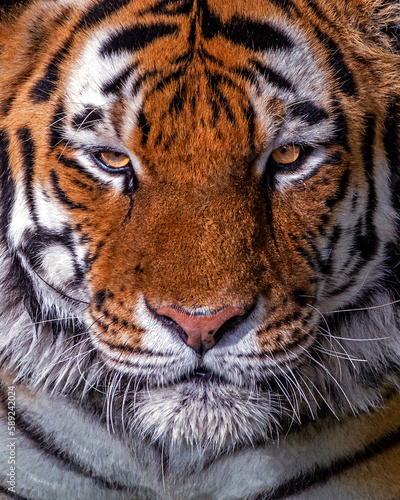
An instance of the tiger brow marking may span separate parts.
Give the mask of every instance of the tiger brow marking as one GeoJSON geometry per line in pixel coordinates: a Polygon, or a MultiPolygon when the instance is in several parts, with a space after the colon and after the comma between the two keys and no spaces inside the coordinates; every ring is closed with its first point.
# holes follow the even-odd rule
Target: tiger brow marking
{"type": "Polygon", "coordinates": [[[70,35],[59,50],[52,57],[45,71],[45,75],[35,84],[31,91],[30,95],[33,101],[37,103],[45,102],[49,100],[56,89],[59,76],[59,72],[60,66],[68,55],[75,35],[81,29],[86,29],[100,22],[106,18],[129,4],[132,0],[114,0],[111,2],[108,0],[103,0],[86,12],[81,19],[72,30],[70,35]]]}
{"type": "Polygon", "coordinates": [[[68,54],[72,43],[72,35],[55,54],[52,58],[46,69],[45,75],[35,84],[30,93],[32,100],[37,103],[48,101],[53,93],[56,89],[57,81],[58,83],[60,65],[61,65],[68,54]]]}
{"type": "Polygon", "coordinates": [[[206,40],[213,38],[220,35],[235,44],[241,45],[254,51],[262,51],[282,49],[291,49],[293,45],[292,41],[284,34],[267,23],[256,22],[246,18],[232,17],[229,22],[223,24],[218,17],[212,14],[208,8],[206,0],[199,0],[198,2],[202,15],[201,29],[203,35],[206,40]]]}
{"type": "Polygon", "coordinates": [[[275,85],[279,88],[285,90],[294,90],[294,84],[278,73],[260,62],[256,60],[252,60],[251,62],[254,67],[261,76],[266,79],[268,83],[271,83],[275,85]]]}
{"type": "Polygon", "coordinates": [[[113,94],[119,93],[130,77],[133,71],[138,68],[138,63],[134,63],[129,65],[124,71],[119,74],[114,78],[103,85],[102,89],[102,93],[107,95],[108,94],[115,93],[113,94]]]}
{"type": "Polygon", "coordinates": [[[355,96],[358,94],[355,82],[353,77],[352,72],[345,62],[343,54],[334,40],[318,27],[314,25],[314,30],[318,39],[324,45],[327,55],[330,57],[327,57],[328,63],[331,66],[334,80],[338,82],[340,90],[341,90],[350,97],[355,96]]]}
{"type": "Polygon", "coordinates": [[[144,48],[148,45],[160,38],[167,36],[176,34],[178,31],[178,26],[175,24],[168,24],[157,23],[150,25],[139,25],[124,29],[111,36],[109,40],[107,40],[100,50],[100,53],[102,57],[110,56],[123,50],[128,51],[136,51],[144,48]]]}
{"type": "Polygon", "coordinates": [[[108,17],[117,12],[127,5],[133,1],[131,0],[113,0],[111,3],[110,0],[102,0],[89,9],[83,16],[77,25],[75,29],[77,30],[81,29],[90,28],[94,25],[99,23],[108,17]]]}
{"type": "Polygon", "coordinates": [[[75,130],[85,129],[93,130],[96,124],[104,118],[101,109],[96,108],[89,105],[85,105],[83,110],[73,115],[71,119],[71,124],[75,130]]]}
{"type": "Polygon", "coordinates": [[[303,102],[301,103],[296,103],[290,108],[294,116],[300,117],[306,121],[310,126],[315,125],[321,121],[328,119],[329,117],[328,113],[323,109],[318,106],[312,102],[303,102]]]}
{"type": "Polygon", "coordinates": [[[194,3],[193,0],[187,0],[182,2],[182,0],[161,0],[161,1],[150,7],[140,11],[139,15],[152,14],[178,15],[183,15],[188,14],[192,11],[194,3]]]}

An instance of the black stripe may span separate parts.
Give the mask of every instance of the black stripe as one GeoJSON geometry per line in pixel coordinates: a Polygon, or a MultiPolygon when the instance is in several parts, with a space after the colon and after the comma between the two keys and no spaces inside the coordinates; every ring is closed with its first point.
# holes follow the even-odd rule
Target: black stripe
{"type": "Polygon", "coordinates": [[[77,26],[76,29],[89,28],[96,24],[97,24],[118,11],[133,1],[131,0],[103,0],[97,3],[86,12],[77,26]]]}
{"type": "Polygon", "coordinates": [[[316,265],[309,251],[301,247],[300,246],[296,248],[296,253],[297,251],[300,255],[307,263],[313,270],[316,270],[316,265]]]}
{"type": "Polygon", "coordinates": [[[315,467],[311,472],[307,472],[283,484],[279,487],[271,491],[259,494],[254,500],[282,500],[296,494],[307,491],[316,486],[325,483],[330,479],[351,469],[354,467],[390,450],[400,444],[400,428],[387,434],[383,437],[367,445],[362,450],[354,452],[352,456],[336,460],[328,466],[324,467],[320,466],[315,467]]]}
{"type": "Polygon", "coordinates": [[[365,128],[362,146],[362,154],[366,179],[368,186],[368,199],[365,216],[365,223],[364,234],[360,235],[357,241],[358,248],[362,258],[365,262],[371,260],[375,255],[378,249],[379,241],[374,224],[374,215],[377,204],[375,182],[373,177],[374,161],[375,128],[376,124],[374,116],[368,116],[364,118],[365,128]]]}
{"type": "Polygon", "coordinates": [[[134,70],[137,68],[138,64],[136,63],[130,65],[122,72],[107,83],[102,87],[102,93],[105,94],[116,93],[120,92],[123,87],[126,83],[134,70]]]}
{"type": "Polygon", "coordinates": [[[62,133],[63,129],[62,128],[62,124],[66,116],[63,104],[59,104],[57,107],[52,119],[50,126],[50,147],[53,149],[65,141],[65,139],[62,133]]]}
{"type": "Polygon", "coordinates": [[[331,197],[326,200],[325,203],[328,208],[331,208],[339,202],[345,197],[349,183],[350,174],[349,170],[345,170],[340,180],[339,187],[335,194],[331,197]]]}
{"type": "Polygon", "coordinates": [[[68,54],[72,41],[72,37],[70,37],[63,46],[53,57],[47,67],[45,76],[39,80],[31,90],[30,95],[33,101],[37,103],[48,101],[53,93],[56,89],[56,85],[58,81],[60,65],[61,65],[68,54]]]}
{"type": "MultiPolygon", "coordinates": [[[[82,464],[78,457],[74,457],[65,449],[60,448],[55,441],[54,437],[48,433],[36,423],[31,421],[29,414],[24,415],[24,412],[20,410],[15,417],[15,421],[18,431],[22,433],[37,449],[42,451],[47,455],[52,456],[55,461],[59,462],[58,467],[64,468],[64,467],[84,477],[92,480],[97,487],[117,491],[126,491],[129,489],[125,486],[116,482],[112,482],[100,476],[96,475],[89,464],[82,464]]],[[[7,400],[6,388],[1,384],[0,389],[0,398],[2,403],[6,408],[7,400]]],[[[140,491],[137,488],[136,492],[140,491]]]]}
{"type": "Polygon", "coordinates": [[[86,104],[83,111],[74,115],[71,120],[72,125],[75,130],[85,129],[84,130],[88,129],[93,130],[96,124],[103,119],[103,115],[102,111],[86,104]]]}
{"type": "MultiPolygon", "coordinates": [[[[227,118],[229,122],[234,124],[236,120],[232,109],[229,103],[224,94],[219,87],[220,83],[225,80],[219,75],[212,75],[209,71],[205,70],[212,90],[212,92],[217,100],[219,105],[224,109],[227,118]]],[[[214,109],[214,116],[216,119],[216,114],[217,109],[214,109]]]]}
{"type": "Polygon", "coordinates": [[[391,176],[392,203],[399,214],[400,211],[400,140],[399,136],[400,112],[400,104],[398,100],[393,100],[388,107],[384,124],[384,132],[383,141],[391,176]]]}
{"type": "Polygon", "coordinates": [[[174,24],[167,24],[157,23],[150,25],[138,25],[130,28],[126,28],[116,34],[113,35],[105,42],[100,50],[100,54],[104,57],[109,56],[124,50],[133,52],[142,49],[156,40],[163,37],[175,34],[178,32],[178,26],[174,24]]]}
{"type": "Polygon", "coordinates": [[[142,85],[146,82],[153,76],[157,75],[159,73],[156,71],[151,71],[153,72],[148,72],[142,75],[139,75],[136,80],[132,85],[131,91],[130,92],[132,97],[136,97],[141,89],[142,85]]]}
{"type": "Polygon", "coordinates": [[[286,13],[288,10],[292,10],[298,13],[299,13],[299,11],[297,7],[292,1],[293,0],[269,0],[270,2],[284,10],[286,13]]]}
{"type": "Polygon", "coordinates": [[[96,261],[100,254],[101,249],[103,248],[106,243],[106,241],[102,240],[98,243],[97,243],[95,251],[94,251],[91,256],[88,252],[85,257],[85,261],[86,271],[88,272],[90,271],[92,267],[94,262],[96,261]]]}
{"type": "Polygon", "coordinates": [[[389,37],[390,41],[392,47],[395,52],[400,53],[400,21],[396,22],[398,23],[389,23],[382,29],[383,33],[389,37]]]}
{"type": "Polygon", "coordinates": [[[222,35],[228,40],[234,43],[256,51],[262,51],[282,49],[290,49],[293,45],[290,39],[280,31],[270,24],[252,21],[251,19],[241,18],[234,16],[227,23],[223,24],[219,18],[210,12],[206,0],[199,0],[198,3],[202,12],[201,28],[204,39],[210,39],[218,35],[222,35]]]}
{"type": "Polygon", "coordinates": [[[1,102],[1,114],[5,116],[7,116],[10,112],[12,108],[12,106],[16,98],[16,96],[15,94],[11,94],[1,102]]]}
{"type": "MultiPolygon", "coordinates": [[[[167,76],[164,77],[155,84],[148,94],[150,95],[159,90],[163,90],[166,86],[172,82],[174,82],[178,81],[181,76],[185,75],[186,71],[186,69],[184,65],[182,67],[167,76]]],[[[135,84],[135,90],[138,90],[138,88],[135,84]]],[[[146,79],[146,77],[143,78],[146,79]]]]}
{"type": "Polygon", "coordinates": [[[332,20],[328,20],[324,13],[321,10],[312,0],[307,0],[307,3],[310,8],[319,19],[324,21],[327,25],[332,26],[332,20]]]}
{"type": "Polygon", "coordinates": [[[35,288],[31,278],[19,262],[19,259],[13,259],[13,265],[8,271],[6,276],[3,276],[3,280],[7,285],[5,289],[6,293],[12,293],[14,295],[16,290],[18,290],[19,296],[23,298],[23,302],[30,317],[35,325],[36,329],[38,328],[37,319],[35,318],[41,318],[40,306],[37,300],[35,292],[35,288]]]}
{"type": "Polygon", "coordinates": [[[249,99],[248,103],[248,107],[245,111],[245,114],[248,126],[248,135],[247,137],[251,156],[253,156],[255,152],[255,145],[254,140],[255,132],[256,112],[255,114],[254,108],[252,104],[249,99]]]}
{"type": "Polygon", "coordinates": [[[180,89],[178,89],[177,93],[176,91],[170,102],[168,111],[167,115],[169,115],[174,112],[176,113],[180,113],[183,109],[183,107],[185,100],[187,96],[187,88],[186,83],[183,83],[180,89]]]}
{"type": "Polygon", "coordinates": [[[68,54],[75,34],[79,29],[87,29],[105,19],[130,3],[132,0],[113,0],[111,3],[110,0],[102,0],[88,10],[73,30],[70,36],[61,49],[55,54],[47,67],[46,72],[44,77],[38,81],[31,91],[31,98],[37,103],[48,101],[55,90],[59,75],[59,69],[60,65],[64,60],[68,54]]]}
{"type": "Polygon", "coordinates": [[[71,168],[77,171],[81,174],[85,176],[88,180],[95,184],[96,188],[100,190],[103,190],[107,188],[107,184],[102,184],[102,181],[94,176],[89,172],[84,169],[79,163],[73,160],[62,155],[58,156],[58,161],[68,168],[71,168]]]}
{"type": "Polygon", "coordinates": [[[4,239],[6,237],[7,230],[11,220],[11,216],[14,202],[15,193],[15,189],[11,171],[8,149],[9,147],[9,140],[5,132],[1,130],[0,135],[0,161],[1,169],[0,174],[1,196],[1,207],[2,207],[0,224],[4,239]]]}
{"type": "Polygon", "coordinates": [[[141,141],[143,145],[146,145],[148,141],[151,128],[150,124],[144,114],[143,109],[142,109],[139,114],[138,116],[137,123],[142,132],[142,139],[141,141]]]}
{"type": "Polygon", "coordinates": [[[300,117],[306,121],[310,125],[314,125],[320,122],[329,118],[328,113],[323,109],[317,106],[311,102],[304,102],[302,103],[297,103],[289,107],[291,112],[295,116],[300,117]]]}
{"type": "MultiPolygon", "coordinates": [[[[334,297],[340,295],[346,291],[350,288],[355,285],[356,281],[357,280],[353,277],[346,276],[346,283],[334,289],[329,291],[330,292],[326,294],[326,297],[334,297]]],[[[342,279],[344,279],[344,276],[342,276],[342,279]]]]}
{"type": "Polygon", "coordinates": [[[3,15],[5,19],[9,19],[8,16],[5,16],[6,12],[7,14],[10,9],[15,9],[16,5],[21,6],[26,4],[30,4],[31,0],[2,0],[1,3],[0,16],[0,20],[3,21],[3,15]]]}
{"type": "Polygon", "coordinates": [[[7,489],[7,488],[0,485],[0,493],[6,494],[8,496],[5,498],[8,498],[16,500],[29,500],[28,498],[12,492],[7,489]]]}
{"type": "Polygon", "coordinates": [[[67,195],[64,190],[60,187],[58,174],[53,170],[51,170],[50,173],[51,182],[53,187],[54,192],[59,200],[65,205],[69,207],[67,208],[73,209],[88,210],[88,206],[73,202],[67,195]]]}
{"type": "Polygon", "coordinates": [[[333,78],[338,81],[340,89],[349,96],[354,96],[358,94],[351,70],[346,64],[344,60],[344,57],[335,41],[325,33],[323,33],[318,27],[314,27],[315,31],[318,38],[325,48],[328,56],[328,62],[332,68],[333,78]]]}
{"type": "Polygon", "coordinates": [[[24,242],[22,249],[31,267],[35,270],[40,270],[42,262],[41,257],[42,252],[52,245],[61,245],[67,248],[73,258],[74,264],[75,276],[71,278],[70,286],[76,285],[80,284],[84,277],[83,272],[77,261],[75,250],[74,238],[70,227],[66,226],[64,230],[58,233],[43,229],[44,230],[39,231],[24,233],[24,242]]]}
{"type": "Polygon", "coordinates": [[[269,68],[260,62],[256,60],[252,60],[251,62],[254,67],[260,75],[266,79],[268,83],[271,83],[284,90],[294,90],[294,85],[288,80],[284,77],[273,70],[269,68]]]}
{"type": "Polygon", "coordinates": [[[172,15],[186,15],[190,13],[193,7],[193,0],[161,0],[154,5],[142,11],[140,11],[139,15],[151,14],[155,15],[159,14],[172,15]]]}
{"type": "Polygon", "coordinates": [[[18,130],[17,135],[20,142],[21,151],[23,158],[25,170],[25,186],[27,199],[31,215],[34,221],[37,223],[37,218],[36,209],[34,201],[33,182],[35,159],[35,145],[32,138],[30,130],[26,127],[25,127],[18,130]]]}
{"type": "Polygon", "coordinates": [[[320,262],[319,265],[321,273],[326,275],[332,273],[332,264],[335,253],[335,247],[339,240],[342,234],[342,229],[340,225],[336,225],[333,227],[326,246],[329,253],[328,258],[320,262]]]}
{"type": "MultiPolygon", "coordinates": [[[[348,151],[350,150],[348,139],[348,126],[346,117],[340,105],[336,104],[334,126],[334,133],[333,140],[339,144],[348,151]]],[[[339,100],[334,95],[333,100],[339,100]]]]}

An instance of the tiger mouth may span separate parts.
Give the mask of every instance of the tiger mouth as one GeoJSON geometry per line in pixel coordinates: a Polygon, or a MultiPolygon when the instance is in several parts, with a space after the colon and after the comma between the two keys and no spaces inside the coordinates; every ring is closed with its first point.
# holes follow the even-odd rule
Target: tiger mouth
{"type": "MultiPolygon", "coordinates": [[[[193,384],[200,386],[212,385],[217,386],[234,386],[238,388],[252,388],[255,384],[258,388],[269,386],[271,381],[291,371],[298,369],[309,362],[312,356],[311,351],[318,335],[318,329],[314,329],[287,349],[274,354],[270,353],[247,353],[237,354],[235,362],[230,366],[233,370],[243,363],[247,365],[249,360],[256,358],[264,365],[264,373],[259,372],[244,374],[241,367],[242,376],[238,378],[229,376],[229,373],[223,373],[220,368],[215,370],[205,364],[203,359],[198,359],[197,364],[174,376],[164,378],[162,373],[167,367],[161,367],[159,372],[150,377],[145,367],[137,375],[129,374],[129,369],[125,374],[129,380],[132,376],[137,378],[138,383],[137,387],[141,386],[141,381],[146,380],[145,384],[148,388],[165,389],[178,385],[193,384]]],[[[129,360],[111,358],[103,352],[103,359],[113,370],[124,372],[126,367],[130,365],[129,360]]],[[[179,359],[175,360],[179,363],[179,359]]]]}
{"type": "Polygon", "coordinates": [[[210,370],[204,367],[196,369],[185,377],[183,377],[176,383],[181,383],[185,381],[198,383],[201,384],[216,383],[225,384],[229,382],[221,375],[217,375],[210,370]]]}

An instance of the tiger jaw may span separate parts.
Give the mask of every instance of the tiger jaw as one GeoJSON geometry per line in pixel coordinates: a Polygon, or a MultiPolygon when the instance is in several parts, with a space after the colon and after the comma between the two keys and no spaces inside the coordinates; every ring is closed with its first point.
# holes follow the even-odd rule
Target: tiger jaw
{"type": "MultiPolygon", "coordinates": [[[[116,354],[109,351],[102,344],[97,344],[105,364],[109,367],[111,379],[120,380],[115,393],[109,397],[121,408],[121,418],[125,423],[125,431],[134,442],[138,435],[164,449],[169,458],[169,472],[175,474],[182,473],[186,474],[222,452],[259,442],[275,439],[279,432],[291,426],[294,419],[306,418],[311,404],[304,401],[296,402],[296,408],[287,396],[292,390],[293,378],[306,376],[309,353],[316,339],[316,328],[310,329],[307,336],[291,349],[274,356],[261,353],[255,340],[257,309],[246,323],[221,340],[201,357],[179,339],[175,343],[170,331],[157,328],[157,338],[151,338],[151,334],[147,331],[147,350],[142,353],[137,352],[128,359],[122,352],[116,354]],[[159,340],[164,336],[168,338],[163,350],[159,340]]],[[[119,426],[118,419],[114,416],[114,425],[119,426]]]]}
{"type": "Polygon", "coordinates": [[[277,411],[279,397],[267,392],[248,391],[231,384],[222,384],[215,381],[202,382],[198,379],[189,381],[165,388],[140,391],[127,402],[126,415],[130,422],[130,431],[134,436],[136,433],[166,447],[166,451],[172,458],[174,449],[180,454],[184,446],[194,446],[197,450],[192,452],[194,457],[201,458],[205,457],[210,453],[215,453],[253,442],[259,439],[265,440],[275,436],[282,420],[282,407],[277,411]]]}
{"type": "MultiPolygon", "coordinates": [[[[248,387],[259,384],[277,373],[282,374],[286,367],[292,368],[303,363],[308,351],[314,343],[318,318],[318,312],[306,308],[300,313],[296,314],[292,324],[282,321],[272,323],[265,320],[266,300],[260,299],[252,311],[238,324],[224,333],[215,346],[202,352],[198,352],[186,343],[174,328],[168,328],[161,318],[156,318],[142,296],[136,308],[135,322],[125,328],[118,321],[115,328],[119,330],[118,342],[115,341],[115,330],[104,329],[102,322],[96,321],[91,314],[87,322],[91,325],[89,331],[93,343],[111,368],[144,381],[149,387],[170,385],[195,378],[204,383],[212,378],[221,383],[225,382],[239,386],[248,387]],[[262,349],[258,338],[267,332],[271,343],[262,349]],[[207,372],[204,377],[198,376],[201,371],[207,372]],[[137,332],[142,333],[137,342],[137,332]],[[301,327],[301,335],[297,334],[301,327]]],[[[109,311],[104,304],[104,310],[109,311]]]]}

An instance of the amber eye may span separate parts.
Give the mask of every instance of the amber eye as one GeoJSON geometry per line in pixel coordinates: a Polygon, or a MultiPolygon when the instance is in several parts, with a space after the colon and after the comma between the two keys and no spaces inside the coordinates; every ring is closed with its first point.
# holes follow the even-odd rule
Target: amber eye
{"type": "Polygon", "coordinates": [[[299,145],[294,144],[292,145],[284,145],[272,151],[271,156],[274,161],[280,164],[287,165],[293,163],[300,157],[302,150],[299,145]]]}
{"type": "Polygon", "coordinates": [[[111,151],[102,151],[97,155],[100,161],[106,166],[110,168],[122,168],[128,165],[131,159],[126,155],[122,153],[111,151]]]}

